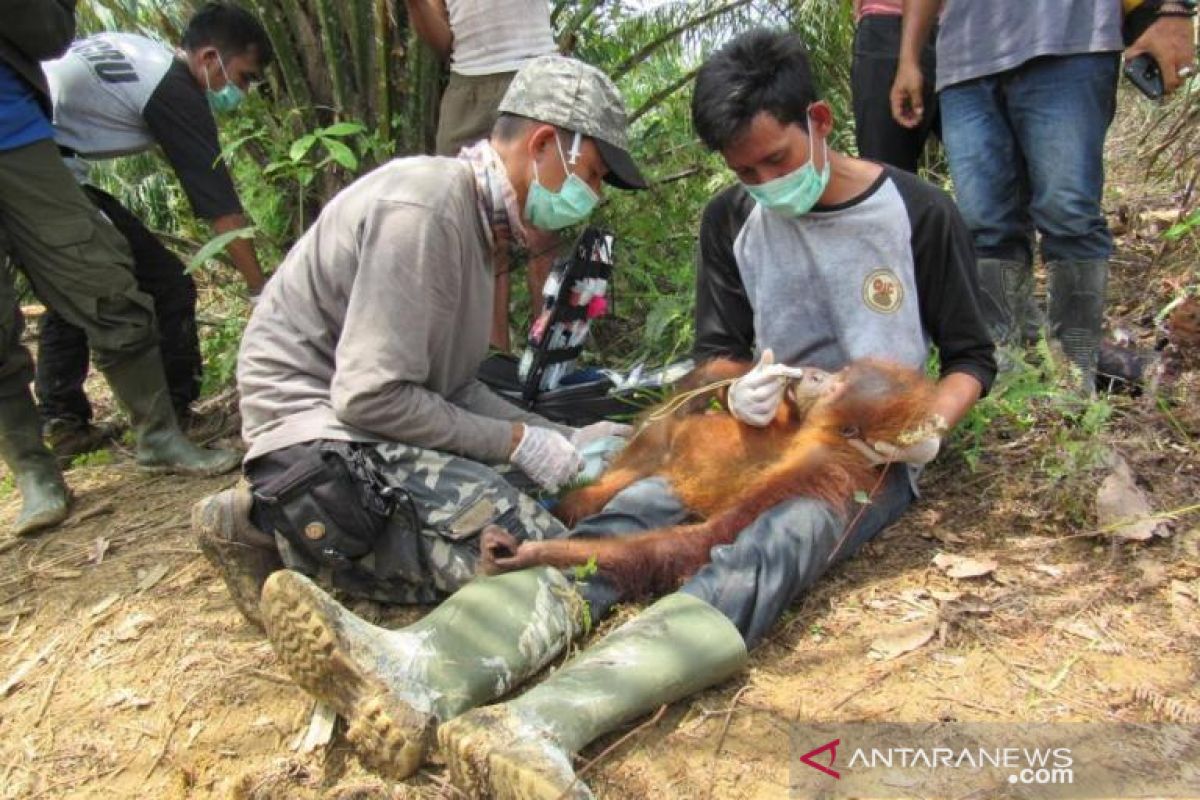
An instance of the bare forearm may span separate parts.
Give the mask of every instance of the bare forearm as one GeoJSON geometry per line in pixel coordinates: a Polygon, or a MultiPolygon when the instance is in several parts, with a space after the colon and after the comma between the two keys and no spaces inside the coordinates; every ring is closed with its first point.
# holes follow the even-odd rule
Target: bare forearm
{"type": "MultiPolygon", "coordinates": [[[[266,282],[251,240],[239,238],[229,243],[227,251],[232,262],[245,281],[251,295],[258,295],[266,282]]],[[[249,226],[248,220],[241,214],[231,214],[213,220],[212,225],[214,231],[217,235],[249,226]]]]}
{"type": "Polygon", "coordinates": [[[444,60],[450,57],[453,41],[453,35],[450,27],[448,14],[444,0],[405,0],[410,23],[418,36],[439,54],[444,60]]]}
{"type": "Polygon", "coordinates": [[[953,428],[967,413],[981,396],[983,387],[977,379],[965,373],[955,372],[947,375],[938,382],[932,410],[943,418],[949,428],[953,428]]]}
{"type": "Polygon", "coordinates": [[[941,0],[903,0],[902,34],[899,58],[900,63],[919,65],[921,51],[927,41],[937,15],[941,0]]]}

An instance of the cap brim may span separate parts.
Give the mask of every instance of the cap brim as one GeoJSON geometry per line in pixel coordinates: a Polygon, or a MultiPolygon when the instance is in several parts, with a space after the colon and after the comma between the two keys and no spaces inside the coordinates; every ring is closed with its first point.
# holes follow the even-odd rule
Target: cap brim
{"type": "Polygon", "coordinates": [[[593,139],[608,170],[604,178],[605,182],[617,188],[625,190],[642,190],[647,188],[648,184],[628,152],[599,139],[593,139]]]}

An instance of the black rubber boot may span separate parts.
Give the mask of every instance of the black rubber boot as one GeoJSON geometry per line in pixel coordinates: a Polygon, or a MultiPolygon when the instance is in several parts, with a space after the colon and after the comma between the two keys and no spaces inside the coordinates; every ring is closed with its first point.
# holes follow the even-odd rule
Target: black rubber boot
{"type": "Polygon", "coordinates": [[[1098,350],[1101,339],[1108,273],[1108,262],[1103,260],[1088,261],[1056,261],[1047,263],[1049,282],[1048,315],[1051,336],[1058,341],[1065,355],[1079,369],[1081,389],[1090,395],[1095,389],[1098,350]]]}
{"type": "Polygon", "coordinates": [[[238,468],[242,457],[234,451],[196,447],[180,430],[165,379],[158,349],[155,347],[105,370],[105,374],[117,398],[129,414],[137,440],[137,462],[147,470],[201,476],[222,474],[238,468]]]}
{"type": "Polygon", "coordinates": [[[1037,313],[1033,297],[1033,274],[1031,264],[1025,261],[986,258],[979,258],[977,262],[977,271],[980,287],[980,309],[985,324],[997,345],[1019,346],[1023,344],[1028,328],[1037,328],[1036,321],[1028,318],[1037,313]]]}
{"type": "Polygon", "coordinates": [[[57,525],[67,517],[69,506],[69,494],[53,454],[44,446],[40,432],[40,419],[27,387],[23,387],[20,394],[0,399],[0,454],[13,475],[15,484],[22,497],[22,508],[13,529],[16,536],[23,536],[57,525]]]}
{"type": "Polygon", "coordinates": [[[219,571],[236,606],[250,624],[261,632],[264,628],[260,606],[261,591],[266,580],[273,572],[284,568],[273,537],[253,526],[249,517],[253,498],[250,488],[243,482],[234,487],[198,501],[192,508],[192,526],[203,554],[219,571]]]}

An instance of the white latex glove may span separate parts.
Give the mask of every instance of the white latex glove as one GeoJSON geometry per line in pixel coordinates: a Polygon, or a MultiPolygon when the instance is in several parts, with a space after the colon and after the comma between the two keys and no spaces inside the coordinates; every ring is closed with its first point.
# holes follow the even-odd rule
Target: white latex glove
{"type": "Polygon", "coordinates": [[[758,363],[750,372],[734,381],[729,390],[728,399],[730,413],[741,422],[757,427],[766,427],[775,416],[783,395],[788,378],[800,378],[804,370],[775,364],[773,351],[769,348],[764,350],[758,363]]]}
{"type": "Polygon", "coordinates": [[[880,440],[871,445],[860,439],[851,439],[847,442],[876,466],[891,463],[904,463],[916,466],[924,466],[933,460],[939,452],[941,438],[935,435],[920,440],[911,445],[904,447],[880,440]]]}
{"type": "Polygon", "coordinates": [[[603,438],[616,437],[627,439],[631,436],[634,430],[632,426],[608,421],[601,421],[574,430],[570,440],[577,450],[581,450],[589,444],[603,438]]]}
{"type": "Polygon", "coordinates": [[[576,448],[565,436],[551,429],[530,425],[524,425],[524,434],[510,457],[510,461],[546,490],[553,493],[576,477],[583,465],[583,461],[576,448]]]}

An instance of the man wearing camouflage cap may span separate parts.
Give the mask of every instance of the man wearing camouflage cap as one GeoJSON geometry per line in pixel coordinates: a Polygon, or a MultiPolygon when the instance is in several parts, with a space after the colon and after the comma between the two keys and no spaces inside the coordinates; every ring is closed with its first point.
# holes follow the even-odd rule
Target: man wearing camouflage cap
{"type": "Polygon", "coordinates": [[[238,364],[248,484],[198,502],[192,516],[202,549],[222,574],[238,607],[252,623],[265,624],[283,661],[297,681],[348,719],[348,736],[370,766],[401,777],[421,764],[433,724],[490,698],[536,671],[563,649],[579,626],[579,600],[558,571],[540,570],[474,582],[412,628],[388,634],[356,620],[302,575],[350,594],[392,604],[441,601],[472,580],[479,554],[478,532],[496,523],[519,539],[563,536],[564,527],[517,487],[535,484],[551,492],[573,480],[581,465],[578,448],[601,436],[627,433],[627,427],[602,422],[579,430],[560,426],[503,401],[474,377],[487,352],[495,248],[521,244],[529,227],[552,231],[583,221],[595,208],[604,182],[627,190],[646,186],[628,151],[624,105],[613,83],[601,71],[573,59],[546,55],[517,72],[491,136],[454,158],[416,157],[393,160],[349,186],[328,204],[267,284],[245,332],[238,364]],[[304,592],[269,607],[259,599],[265,578],[286,566],[304,592]],[[405,664],[417,666],[431,682],[425,689],[388,685],[405,664]],[[326,646],[336,616],[340,638],[335,655],[326,646]]]}

